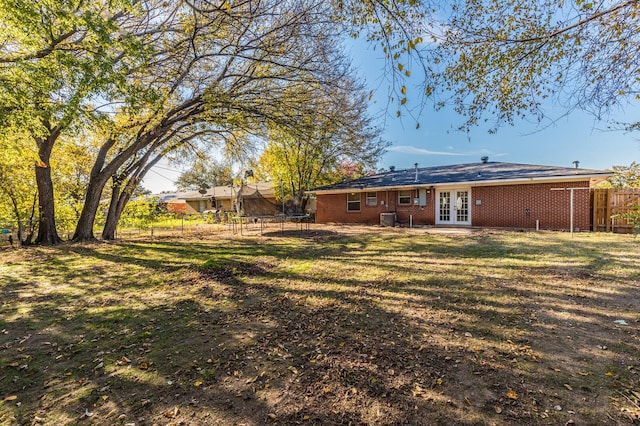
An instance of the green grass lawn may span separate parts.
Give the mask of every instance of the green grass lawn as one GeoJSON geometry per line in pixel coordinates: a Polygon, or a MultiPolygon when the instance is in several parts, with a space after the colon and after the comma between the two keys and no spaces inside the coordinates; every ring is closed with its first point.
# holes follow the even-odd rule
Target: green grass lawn
{"type": "Polygon", "coordinates": [[[468,234],[432,234],[420,229],[357,228],[321,228],[314,224],[311,230],[248,236],[221,234],[149,239],[0,251],[0,424],[40,425],[385,424],[630,424],[640,421],[640,241],[628,235],[545,233],[476,232],[468,234]]]}

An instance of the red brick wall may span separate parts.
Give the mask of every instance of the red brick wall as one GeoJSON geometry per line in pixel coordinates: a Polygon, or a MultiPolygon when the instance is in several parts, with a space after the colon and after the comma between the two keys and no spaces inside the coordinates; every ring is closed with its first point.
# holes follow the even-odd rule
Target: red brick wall
{"type": "MultiPolygon", "coordinates": [[[[361,210],[357,212],[347,212],[347,194],[333,194],[329,195],[319,194],[316,201],[316,222],[321,223],[357,223],[380,224],[380,213],[396,212],[398,222],[408,224],[412,215],[414,225],[434,225],[435,206],[435,190],[428,190],[427,197],[427,205],[423,207],[415,205],[398,205],[398,191],[377,191],[377,206],[366,206],[365,192],[361,193],[361,210]]],[[[418,196],[418,190],[412,190],[411,201],[418,196]]]]}
{"type": "MultiPolygon", "coordinates": [[[[559,184],[560,183],[477,187],[472,188],[472,226],[527,228],[535,228],[537,219],[541,229],[570,229],[570,190],[552,192],[551,188],[578,187],[588,188],[588,181],[559,184]],[[480,200],[481,205],[477,205],[475,200],[480,200]]],[[[574,227],[583,230],[590,230],[590,201],[589,190],[585,189],[574,190],[574,227]]]]}
{"type": "MultiPolygon", "coordinates": [[[[578,187],[588,188],[588,181],[583,182],[489,186],[483,187],[471,187],[471,213],[473,226],[521,228],[535,228],[538,219],[541,229],[559,229],[568,230],[570,226],[570,191],[552,191],[551,188],[578,187]],[[476,204],[479,199],[480,205],[476,204]]],[[[412,215],[414,225],[435,225],[435,190],[431,189],[427,194],[427,206],[421,207],[416,205],[404,206],[398,205],[398,191],[377,191],[377,206],[365,206],[365,192],[361,193],[361,210],[357,212],[347,212],[347,194],[317,195],[316,222],[321,223],[357,223],[380,224],[380,213],[396,212],[399,224],[409,224],[412,215]]],[[[589,230],[590,224],[590,203],[589,190],[574,190],[574,229],[589,230]]],[[[413,189],[411,198],[418,197],[417,191],[413,189]]]]}

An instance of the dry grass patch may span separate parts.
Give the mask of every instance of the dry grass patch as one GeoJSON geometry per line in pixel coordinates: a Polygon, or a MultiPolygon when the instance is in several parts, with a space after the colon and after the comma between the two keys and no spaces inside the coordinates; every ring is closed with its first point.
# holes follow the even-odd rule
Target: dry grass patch
{"type": "Polygon", "coordinates": [[[631,424],[640,422],[640,267],[640,243],[628,235],[539,233],[483,232],[439,235],[416,230],[334,228],[330,230],[251,236],[142,240],[4,251],[0,265],[0,424],[114,424],[127,425],[285,424],[631,424]]]}

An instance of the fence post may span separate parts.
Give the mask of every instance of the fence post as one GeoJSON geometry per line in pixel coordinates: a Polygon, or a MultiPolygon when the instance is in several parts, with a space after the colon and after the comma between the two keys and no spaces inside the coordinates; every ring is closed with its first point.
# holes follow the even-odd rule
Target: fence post
{"type": "Polygon", "coordinates": [[[606,214],[605,218],[606,222],[606,232],[612,231],[611,207],[611,200],[612,190],[613,189],[609,188],[606,193],[606,201],[605,199],[606,207],[606,214]]]}

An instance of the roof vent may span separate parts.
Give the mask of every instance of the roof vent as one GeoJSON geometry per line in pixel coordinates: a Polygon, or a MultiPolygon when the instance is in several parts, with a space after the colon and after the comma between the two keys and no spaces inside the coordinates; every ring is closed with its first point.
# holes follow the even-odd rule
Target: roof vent
{"type": "Polygon", "coordinates": [[[576,160],[572,162],[573,165],[576,170],[577,168],[578,170],[579,166],[580,161],[576,160]]]}
{"type": "Polygon", "coordinates": [[[488,163],[489,158],[488,156],[485,156],[481,157],[482,164],[483,163],[488,163]]]}
{"type": "Polygon", "coordinates": [[[414,164],[415,170],[415,182],[418,182],[418,163],[416,163],[414,164]]]}

